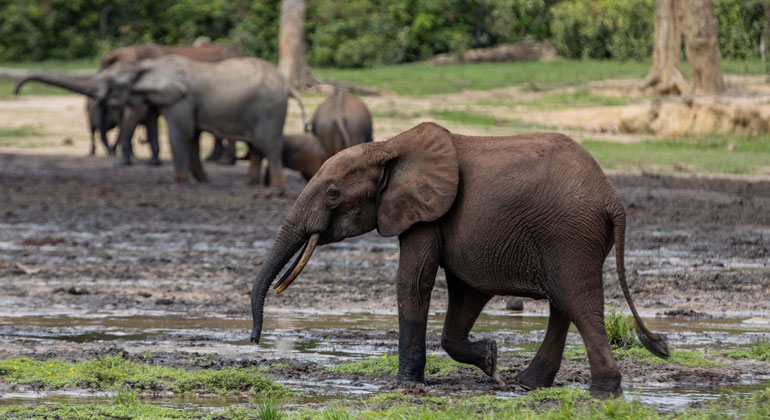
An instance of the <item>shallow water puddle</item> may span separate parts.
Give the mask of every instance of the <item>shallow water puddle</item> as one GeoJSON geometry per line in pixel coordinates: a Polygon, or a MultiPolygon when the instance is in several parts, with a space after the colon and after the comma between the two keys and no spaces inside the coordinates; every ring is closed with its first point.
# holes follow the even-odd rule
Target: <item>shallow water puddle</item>
{"type": "MultiPolygon", "coordinates": [[[[397,316],[391,313],[353,313],[267,311],[261,346],[248,343],[251,319],[193,315],[175,312],[138,312],[82,311],[73,313],[70,309],[68,316],[60,312],[0,314],[0,342],[4,348],[54,347],[57,343],[76,343],[84,348],[107,345],[122,348],[130,353],[159,352],[180,352],[261,359],[295,358],[328,366],[351,360],[355,360],[397,352],[397,316]]],[[[667,334],[672,348],[713,349],[734,348],[762,340],[770,340],[770,318],[737,318],[686,320],[658,318],[649,318],[645,320],[652,330],[667,334]]],[[[474,328],[474,334],[495,336],[501,352],[534,351],[544,336],[548,317],[538,314],[491,313],[482,315],[474,328]]],[[[719,391],[694,388],[639,386],[626,386],[626,396],[650,404],[673,410],[695,402],[717,398],[719,391]]],[[[328,379],[316,381],[277,378],[280,382],[305,395],[367,394],[378,391],[378,385],[344,379],[328,379]]],[[[2,404],[54,402],[61,398],[87,401],[93,398],[107,398],[96,395],[68,395],[53,392],[39,395],[21,394],[1,396],[2,404]]],[[[429,322],[429,341],[437,341],[443,326],[443,313],[431,314],[429,322]]],[[[175,397],[149,400],[162,404],[189,406],[194,402],[186,402],[175,397]]],[[[574,328],[568,337],[568,345],[580,345],[580,338],[574,328]]],[[[750,386],[729,387],[731,392],[746,393],[752,391],[750,386]]],[[[247,403],[238,397],[227,400],[226,405],[247,403]]],[[[201,404],[207,407],[218,405],[207,399],[201,404]]]]}

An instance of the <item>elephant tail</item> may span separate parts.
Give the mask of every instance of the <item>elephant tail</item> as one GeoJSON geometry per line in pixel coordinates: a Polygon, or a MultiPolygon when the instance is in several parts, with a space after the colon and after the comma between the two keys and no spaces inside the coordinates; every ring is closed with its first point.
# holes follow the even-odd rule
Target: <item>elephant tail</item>
{"type": "Polygon", "coordinates": [[[351,142],[349,134],[345,126],[343,119],[342,110],[343,102],[345,91],[343,88],[335,87],[336,98],[335,111],[335,123],[342,136],[343,140],[343,149],[351,146],[351,142]]]}
{"type": "Polygon", "coordinates": [[[289,88],[289,97],[294,98],[298,103],[300,107],[301,111],[301,116],[303,125],[303,129],[305,133],[309,133],[311,128],[311,124],[306,120],[306,114],[304,106],[300,96],[298,92],[294,88],[289,88]]]}
{"type": "Polygon", "coordinates": [[[612,222],[614,229],[614,237],[618,278],[623,292],[637,325],[637,334],[639,339],[645,348],[653,354],[664,359],[669,357],[669,352],[667,338],[663,335],[652,332],[645,326],[636,309],[629,290],[625,273],[624,255],[625,233],[626,219],[625,212],[621,204],[611,212],[612,222]]]}

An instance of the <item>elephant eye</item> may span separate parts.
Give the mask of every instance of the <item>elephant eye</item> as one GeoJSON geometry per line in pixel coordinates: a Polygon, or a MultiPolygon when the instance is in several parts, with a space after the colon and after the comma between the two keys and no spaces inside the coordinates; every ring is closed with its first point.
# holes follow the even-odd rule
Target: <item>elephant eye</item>
{"type": "Polygon", "coordinates": [[[341,194],[339,190],[335,188],[331,188],[326,192],[327,198],[328,198],[333,200],[339,198],[341,194]]]}

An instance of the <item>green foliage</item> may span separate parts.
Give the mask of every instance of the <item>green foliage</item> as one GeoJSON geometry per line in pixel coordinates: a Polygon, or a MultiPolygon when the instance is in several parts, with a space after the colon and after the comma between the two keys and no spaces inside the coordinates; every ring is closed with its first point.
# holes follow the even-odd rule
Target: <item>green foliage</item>
{"type": "Polygon", "coordinates": [[[699,138],[684,138],[661,140],[650,140],[632,144],[626,144],[587,140],[581,143],[604,169],[640,170],[647,172],[694,172],[750,174],[767,169],[770,158],[770,138],[766,137],[755,138],[735,136],[718,135],[699,138]]]}
{"type": "MultiPolygon", "coordinates": [[[[309,61],[313,66],[360,67],[418,61],[443,52],[461,52],[468,49],[526,40],[550,39],[563,56],[573,58],[643,59],[651,55],[655,0],[349,0],[307,0],[306,33],[309,61]]],[[[277,60],[280,13],[280,0],[38,0],[0,0],[0,61],[39,61],[53,58],[66,59],[99,56],[117,47],[144,42],[155,42],[172,45],[190,45],[198,36],[207,36],[216,42],[235,45],[246,53],[272,61],[277,60]]],[[[742,59],[759,56],[760,37],[769,24],[763,14],[768,0],[714,0],[715,14],[719,21],[719,43],[723,56],[742,59]]]]}
{"type": "Polygon", "coordinates": [[[593,94],[587,88],[583,88],[569,92],[563,92],[546,95],[527,101],[510,101],[513,103],[538,108],[549,109],[582,106],[618,106],[625,105],[631,102],[631,98],[627,97],[610,96],[593,94]]]}
{"type": "Polygon", "coordinates": [[[770,362],[770,341],[760,341],[755,343],[748,349],[738,349],[729,351],[727,355],[729,358],[736,359],[754,359],[762,361],[770,362]]]}
{"type": "MultiPolygon", "coordinates": [[[[618,359],[632,358],[638,360],[648,363],[661,364],[675,364],[688,367],[718,367],[723,364],[707,359],[702,352],[686,350],[671,350],[669,359],[662,359],[654,355],[647,350],[641,347],[632,347],[625,349],[620,348],[613,350],[614,357],[618,359]]],[[[564,354],[565,358],[573,360],[587,360],[587,354],[584,346],[577,346],[565,349],[564,354]]]]}
{"type": "Polygon", "coordinates": [[[608,312],[605,316],[605,327],[609,343],[613,349],[627,349],[641,344],[636,341],[636,325],[633,317],[623,315],[619,309],[611,305],[608,312]]]}
{"type": "MultiPolygon", "coordinates": [[[[367,359],[359,361],[342,363],[330,368],[333,371],[344,373],[362,373],[376,375],[390,375],[395,376],[398,372],[398,355],[384,355],[380,357],[367,359]]],[[[425,374],[435,376],[445,376],[457,370],[458,367],[462,365],[445,356],[437,356],[433,354],[429,354],[426,358],[425,374]]]]}
{"type": "Polygon", "coordinates": [[[285,417],[284,413],[280,411],[280,409],[277,405],[270,402],[265,402],[258,405],[257,410],[258,418],[261,420],[280,420],[285,417]]]}
{"type": "Polygon", "coordinates": [[[551,27],[553,43],[560,55],[570,58],[616,59],[623,60],[633,59],[640,60],[650,56],[652,52],[655,10],[655,0],[575,0],[562,2],[550,9],[553,17],[551,27]]]}
{"type": "Polygon", "coordinates": [[[257,373],[256,369],[227,369],[216,371],[191,371],[128,361],[118,357],[97,357],[82,363],[72,364],[54,360],[42,362],[26,358],[0,360],[0,380],[9,384],[41,384],[50,388],[79,387],[100,390],[108,390],[129,387],[134,391],[168,389],[177,393],[188,393],[200,391],[223,394],[248,391],[260,395],[277,396],[290,393],[288,389],[257,373]]]}

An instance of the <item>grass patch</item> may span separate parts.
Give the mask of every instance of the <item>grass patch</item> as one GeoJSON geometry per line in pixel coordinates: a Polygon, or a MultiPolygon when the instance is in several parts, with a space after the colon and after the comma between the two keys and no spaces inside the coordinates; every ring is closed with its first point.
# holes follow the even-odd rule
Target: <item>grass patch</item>
{"type": "Polygon", "coordinates": [[[612,142],[587,140],[580,143],[584,146],[604,169],[640,170],[646,172],[657,172],[666,173],[679,172],[694,173],[698,172],[744,174],[752,174],[770,166],[770,137],[760,137],[756,138],[720,135],[698,138],[687,138],[645,141],[633,144],[624,144],[612,142]]]}
{"type": "Polygon", "coordinates": [[[339,80],[363,86],[371,86],[401,94],[421,95],[459,92],[463,90],[486,90],[494,88],[524,84],[532,84],[538,86],[565,86],[612,78],[642,78],[648,73],[650,64],[646,62],[631,62],[588,60],[558,60],[549,62],[472,63],[444,65],[432,65],[424,63],[407,64],[360,69],[314,69],[314,73],[323,79],[339,80]]]}
{"type": "MultiPolygon", "coordinates": [[[[19,96],[34,95],[74,95],[71,91],[36,82],[30,82],[25,84],[21,91],[19,96]]],[[[4,80],[0,80],[0,98],[6,98],[17,97],[12,93],[16,83],[16,82],[4,80]]]]}
{"type": "Polygon", "coordinates": [[[770,341],[761,341],[754,344],[748,349],[738,349],[727,352],[727,357],[734,359],[754,359],[762,361],[770,362],[770,341]]]}
{"type": "Polygon", "coordinates": [[[35,127],[29,126],[23,126],[18,128],[6,128],[0,127],[0,138],[7,137],[13,137],[17,138],[22,137],[26,137],[36,135],[40,135],[44,134],[42,131],[35,127]]]}
{"type": "Polygon", "coordinates": [[[42,362],[26,358],[0,360],[0,380],[9,384],[39,384],[51,388],[80,387],[104,391],[128,387],[133,391],[168,389],[176,393],[209,392],[220,394],[247,392],[259,395],[276,396],[286,395],[290,392],[287,388],[259,374],[255,368],[243,369],[227,369],[216,371],[186,371],[181,369],[131,362],[118,357],[99,357],[80,363],[72,364],[54,360],[42,362]]]}
{"type": "Polygon", "coordinates": [[[601,95],[593,94],[587,89],[579,89],[572,92],[563,92],[546,95],[527,101],[512,101],[511,104],[516,104],[541,109],[547,109],[586,106],[620,106],[629,104],[633,99],[629,97],[624,97],[601,95]]]}
{"type": "MultiPolygon", "coordinates": [[[[328,368],[333,371],[343,373],[363,373],[373,375],[388,375],[395,376],[398,372],[398,355],[383,355],[382,357],[372,358],[359,361],[344,363],[328,368]]],[[[435,376],[446,376],[455,371],[461,364],[445,356],[438,356],[434,354],[429,354],[426,358],[425,374],[435,376]]]]}
{"type": "MultiPolygon", "coordinates": [[[[697,351],[683,350],[671,350],[669,359],[663,359],[655,356],[647,350],[641,347],[632,347],[625,349],[617,349],[613,350],[614,357],[619,360],[630,358],[649,363],[660,364],[675,364],[688,367],[719,367],[724,365],[721,363],[709,360],[701,353],[697,351]]],[[[576,346],[565,349],[564,353],[564,357],[568,359],[583,361],[587,360],[587,354],[584,346],[576,346]]]]}
{"type": "Polygon", "coordinates": [[[639,344],[636,339],[636,323],[632,316],[625,316],[617,307],[610,306],[607,314],[605,314],[605,327],[609,343],[613,349],[627,349],[639,344]]]}
{"type": "Polygon", "coordinates": [[[494,126],[501,127],[509,127],[520,132],[553,129],[550,126],[526,122],[517,119],[505,120],[499,119],[474,112],[461,110],[429,110],[430,116],[436,119],[466,125],[470,125],[490,127],[494,126]]]}

